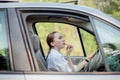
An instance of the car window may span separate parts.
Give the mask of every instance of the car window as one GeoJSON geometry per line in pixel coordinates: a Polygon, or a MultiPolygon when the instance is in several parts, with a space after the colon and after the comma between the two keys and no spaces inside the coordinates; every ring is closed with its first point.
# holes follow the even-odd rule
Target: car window
{"type": "Polygon", "coordinates": [[[8,45],[7,36],[6,31],[7,33],[6,28],[5,20],[5,16],[4,13],[5,15],[4,11],[0,11],[0,71],[7,70],[11,69],[9,67],[9,57],[8,53],[9,55],[8,49],[8,45]]]}
{"type": "MultiPolygon", "coordinates": [[[[53,31],[58,31],[63,34],[64,37],[66,41],[65,42],[73,45],[74,47],[73,51],[72,52],[71,56],[73,63],[73,64],[77,65],[79,62],[80,61],[84,60],[85,56],[88,56],[92,54],[92,53],[96,53],[96,56],[89,62],[89,66],[87,63],[86,65],[81,71],[93,72],[94,71],[105,71],[104,62],[103,64],[102,57],[100,51],[98,51],[98,47],[95,36],[94,34],[85,30],[81,28],[78,28],[74,26],[68,24],[60,23],[49,23],[37,22],[36,25],[36,29],[39,36],[39,38],[41,42],[43,51],[45,54],[46,57],[47,55],[48,50],[49,50],[46,42],[46,38],[47,34],[48,34],[53,31]],[[86,51],[83,51],[84,50],[86,51]]],[[[66,50],[61,51],[63,52],[64,56],[66,56],[65,51],[66,50]]],[[[84,27],[88,27],[88,26],[85,26],[84,24],[84,27]]],[[[90,31],[93,31],[91,28],[90,31]]],[[[90,27],[91,27],[90,25],[89,28],[90,27]]]]}
{"type": "Polygon", "coordinates": [[[120,34],[120,30],[116,28],[113,26],[107,24],[99,20],[95,19],[94,20],[94,21],[98,34],[99,35],[103,50],[105,54],[107,61],[108,64],[112,72],[113,71],[120,71],[120,36],[119,38],[120,34]]]}
{"type": "Polygon", "coordinates": [[[96,39],[95,35],[94,35],[92,27],[90,23],[85,23],[87,24],[81,25],[85,28],[89,30],[88,31],[81,28],[79,28],[79,33],[80,33],[83,45],[83,49],[84,49],[85,56],[89,56],[94,53],[95,53],[95,55],[92,59],[81,71],[90,72],[95,72],[93,71],[98,72],[105,72],[105,67],[102,56],[101,55],[101,51],[100,53],[99,49],[96,39]]]}
{"type": "Polygon", "coordinates": [[[96,51],[97,51],[98,46],[96,40],[95,36],[92,34],[82,29],[79,29],[81,34],[82,39],[85,50],[86,54],[86,56],[88,56],[92,53],[96,51]]]}
{"type": "MultiPolygon", "coordinates": [[[[83,49],[82,51],[81,45],[77,31],[76,27],[68,24],[60,23],[50,23],[46,22],[42,23],[41,22],[37,22],[36,25],[36,29],[40,39],[42,46],[45,56],[47,56],[48,50],[49,50],[46,40],[47,35],[51,32],[53,31],[57,31],[61,33],[62,33],[63,37],[65,38],[65,42],[69,44],[71,44],[75,47],[73,51],[72,52],[71,56],[83,56],[84,54],[83,53],[83,49]]],[[[64,48],[63,50],[64,56],[66,56],[66,53],[64,48]]]]}
{"type": "MultiPolygon", "coordinates": [[[[88,56],[92,54],[92,53],[96,53],[96,57],[90,61],[90,67],[89,64],[86,64],[86,68],[85,66],[82,70],[83,72],[88,71],[86,72],[99,71],[105,71],[104,62],[102,60],[101,52],[100,52],[96,42],[96,40],[93,29],[90,22],[88,18],[88,16],[84,16],[78,17],[69,15],[65,15],[64,13],[64,17],[62,13],[61,17],[59,13],[59,16],[56,14],[54,14],[58,16],[43,15],[45,16],[37,15],[28,16],[26,20],[28,21],[27,24],[29,27],[28,26],[28,31],[30,35],[32,45],[31,48],[33,48],[34,51],[36,60],[40,71],[45,71],[47,67],[46,66],[47,63],[45,61],[48,55],[49,48],[46,41],[47,35],[51,32],[56,31],[60,32],[65,39],[65,42],[69,44],[72,44],[74,48],[70,56],[73,62],[73,64],[77,65],[80,62],[86,58],[86,56],[88,56]],[[39,50],[39,55],[36,55],[38,52],[39,50]],[[32,35],[32,34],[34,34],[34,39],[32,35]],[[39,37],[39,41],[38,39],[39,37]],[[82,18],[83,17],[85,18],[82,18]],[[43,66],[45,67],[42,67],[43,66]]],[[[66,52],[64,48],[61,52],[62,52],[65,58],[66,58],[66,52]]]]}

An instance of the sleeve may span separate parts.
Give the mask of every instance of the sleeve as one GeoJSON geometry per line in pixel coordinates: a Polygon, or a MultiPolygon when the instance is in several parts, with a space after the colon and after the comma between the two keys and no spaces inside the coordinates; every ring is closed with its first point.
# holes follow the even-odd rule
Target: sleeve
{"type": "Polygon", "coordinates": [[[76,65],[73,65],[74,69],[74,72],[78,72],[78,69],[76,65]]]}

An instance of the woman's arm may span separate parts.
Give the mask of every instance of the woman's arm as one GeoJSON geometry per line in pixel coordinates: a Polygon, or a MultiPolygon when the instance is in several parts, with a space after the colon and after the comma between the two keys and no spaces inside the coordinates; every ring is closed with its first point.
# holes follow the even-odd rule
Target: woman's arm
{"type": "Polygon", "coordinates": [[[78,65],[77,66],[79,72],[85,65],[86,64],[95,56],[95,50],[90,56],[86,57],[86,59],[81,62],[80,61],[78,65]]]}
{"type": "Polygon", "coordinates": [[[73,70],[71,71],[74,71],[74,67],[71,59],[69,55],[67,57],[69,67],[73,70]]]}
{"type": "Polygon", "coordinates": [[[73,46],[71,45],[67,45],[67,49],[66,47],[67,53],[66,51],[67,55],[67,58],[69,67],[73,70],[71,71],[74,71],[74,66],[71,59],[70,55],[72,50],[73,50],[73,46]]]}

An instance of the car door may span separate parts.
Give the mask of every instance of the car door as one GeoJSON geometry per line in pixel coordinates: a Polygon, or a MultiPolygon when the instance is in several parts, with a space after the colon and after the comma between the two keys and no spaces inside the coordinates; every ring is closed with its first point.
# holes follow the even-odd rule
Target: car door
{"type": "Polygon", "coordinates": [[[16,67],[12,64],[14,64],[13,57],[12,58],[13,54],[12,53],[14,52],[12,48],[10,47],[12,46],[11,43],[10,32],[9,28],[10,30],[9,26],[8,21],[9,23],[8,17],[9,13],[8,15],[7,9],[4,9],[0,8],[0,80],[9,80],[7,79],[12,80],[24,80],[24,77],[23,72],[19,71],[19,72],[14,69],[16,67]]]}
{"type": "Polygon", "coordinates": [[[97,27],[92,23],[94,23],[91,17],[93,16],[88,14],[80,11],[76,11],[71,9],[64,8],[66,9],[61,8],[53,7],[46,8],[42,7],[43,8],[39,7],[35,8],[20,8],[16,9],[20,20],[22,29],[24,29],[25,33],[27,34],[23,35],[26,37],[29,48],[28,47],[29,52],[31,52],[29,56],[31,57],[30,59],[32,63],[33,69],[30,72],[24,71],[26,80],[39,80],[44,79],[42,80],[56,79],[60,80],[62,79],[66,80],[70,79],[72,80],[73,78],[77,80],[82,79],[87,79],[92,80],[97,76],[92,74],[101,74],[101,73],[98,72],[102,72],[102,74],[103,75],[96,75],[100,78],[97,80],[102,79],[107,79],[111,76],[112,76],[113,79],[117,79],[119,76],[117,75],[108,75],[112,73],[110,73],[106,76],[104,72],[105,72],[109,71],[107,66],[107,62],[106,62],[102,51],[101,50],[99,38],[97,31],[96,32],[94,28],[97,27]],[[45,38],[48,33],[52,31],[60,31],[67,40],[68,43],[74,44],[76,45],[74,45],[77,50],[74,51],[74,54],[72,54],[72,59],[74,63],[75,64],[76,64],[80,61],[82,61],[85,57],[90,55],[91,53],[95,53],[96,55],[91,62],[85,65],[81,71],[74,73],[75,72],[70,73],[64,72],[49,72],[48,70],[47,72],[45,59],[47,58],[47,54],[48,48],[46,47],[45,38]],[[36,56],[36,54],[39,50],[39,60],[36,56]],[[86,72],[87,73],[82,73],[82,72],[86,72]],[[89,73],[89,72],[93,72],[94,73],[89,73]]]}
{"type": "MultiPolygon", "coordinates": [[[[34,52],[35,50],[36,52],[36,45],[39,44],[38,46],[40,46],[39,49],[44,59],[46,59],[48,55],[47,53],[48,51],[48,47],[46,43],[46,35],[52,31],[57,31],[61,32],[66,39],[66,43],[70,44],[71,43],[74,47],[75,45],[74,51],[73,49],[73,54],[71,54],[71,58],[72,58],[74,64],[78,64],[80,62],[85,59],[85,57],[93,53],[93,52],[97,52],[97,48],[98,46],[94,35],[93,30],[89,21],[89,20],[88,16],[81,17],[83,16],[81,13],[80,17],[81,15],[80,20],[78,16],[78,18],[74,15],[68,14],[58,13],[52,12],[54,13],[48,12],[47,13],[43,11],[44,12],[39,12],[37,13],[33,11],[33,13],[34,15],[29,14],[26,12],[27,13],[22,13],[22,21],[23,19],[25,26],[26,24],[26,29],[29,35],[29,39],[30,38],[34,35],[35,36],[36,34],[39,38],[40,43],[36,43],[32,41],[33,49],[35,48],[34,52]],[[89,40],[88,41],[87,37],[90,36],[89,40]],[[30,15],[29,16],[29,17],[26,16],[30,15]],[[89,27],[89,29],[86,28],[89,27]],[[90,48],[93,47],[93,49],[90,48]],[[64,31],[67,30],[66,32],[64,31]],[[90,42],[91,41],[93,42],[90,42]]],[[[64,55],[65,57],[66,55],[65,48],[63,51],[64,55]]]]}

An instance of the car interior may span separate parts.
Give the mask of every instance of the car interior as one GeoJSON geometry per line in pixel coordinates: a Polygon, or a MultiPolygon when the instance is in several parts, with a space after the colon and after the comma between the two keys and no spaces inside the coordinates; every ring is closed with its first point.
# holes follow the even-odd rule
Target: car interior
{"type": "MultiPolygon", "coordinates": [[[[29,26],[28,29],[29,34],[31,39],[31,43],[32,43],[35,54],[40,70],[41,71],[47,71],[46,67],[47,65],[45,61],[45,57],[43,52],[42,49],[41,43],[37,33],[34,27],[35,22],[57,22],[70,24],[81,27],[83,29],[94,35],[93,30],[90,26],[92,25],[89,22],[89,20],[87,16],[84,16],[80,17],[80,20],[77,16],[77,19],[76,17],[66,16],[61,16],[63,17],[56,16],[52,14],[51,16],[45,16],[41,15],[43,16],[37,15],[32,15],[28,17],[27,17],[26,21],[27,19],[27,26],[29,26]]],[[[95,52],[97,53],[96,54],[95,57],[88,63],[90,64],[85,65],[85,67],[79,72],[88,72],[99,71],[103,72],[101,71],[105,71],[105,68],[103,63],[101,54],[99,50],[95,52]]]]}
{"type": "Polygon", "coordinates": [[[35,56],[37,60],[40,71],[47,71],[47,67],[46,69],[47,65],[45,59],[42,54],[40,50],[40,44],[39,37],[34,33],[30,31],[29,33],[30,35],[31,40],[35,54],[35,56]]]}

